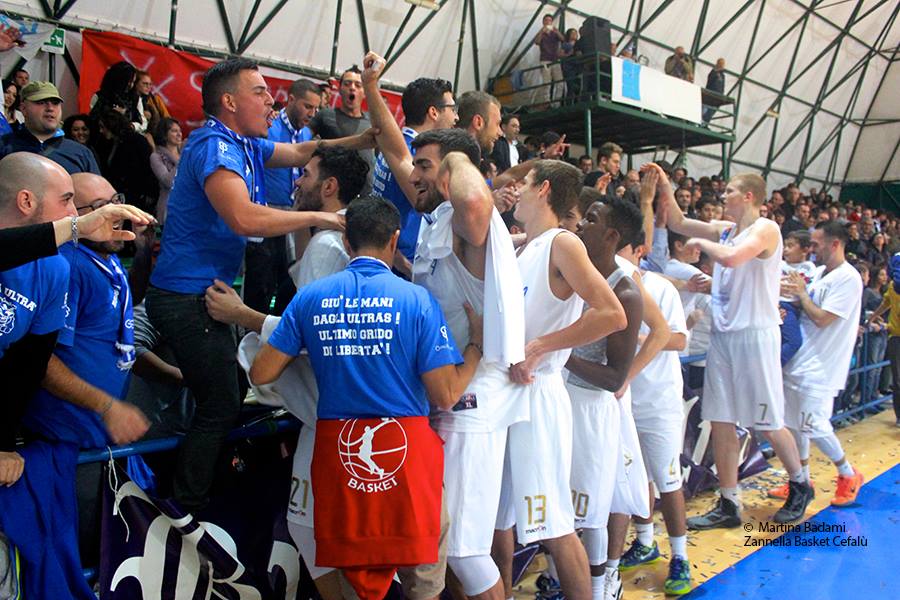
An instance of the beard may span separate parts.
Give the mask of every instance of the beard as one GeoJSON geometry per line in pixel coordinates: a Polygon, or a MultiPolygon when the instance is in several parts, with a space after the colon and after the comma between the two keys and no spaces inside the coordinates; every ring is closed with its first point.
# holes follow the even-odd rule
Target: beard
{"type": "Polygon", "coordinates": [[[311,191],[305,191],[298,188],[295,192],[294,196],[295,200],[295,209],[305,211],[320,211],[323,207],[323,202],[321,198],[321,181],[311,191]]]}
{"type": "Polygon", "coordinates": [[[79,241],[79,243],[83,244],[88,248],[98,253],[105,254],[115,254],[122,250],[124,246],[124,241],[95,242],[91,240],[84,239],[79,241]]]}
{"type": "Polygon", "coordinates": [[[445,200],[435,187],[430,187],[426,195],[417,199],[416,205],[415,207],[417,212],[425,214],[433,212],[445,200]]]}

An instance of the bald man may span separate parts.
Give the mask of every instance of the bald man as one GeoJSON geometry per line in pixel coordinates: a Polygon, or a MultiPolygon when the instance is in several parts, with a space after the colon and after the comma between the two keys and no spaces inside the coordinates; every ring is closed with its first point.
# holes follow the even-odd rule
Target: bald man
{"type": "MultiPolygon", "coordinates": [[[[24,462],[15,450],[15,435],[26,400],[34,395],[45,375],[58,332],[64,326],[69,275],[69,263],[61,256],[46,256],[0,272],[0,378],[4,381],[6,401],[2,403],[0,418],[0,485],[13,483],[23,474],[24,462]]],[[[137,209],[113,206],[79,219],[73,202],[74,192],[71,178],[60,165],[42,156],[31,153],[14,153],[0,160],[0,228],[9,228],[53,222],[53,230],[57,245],[82,232],[98,240],[115,238],[132,239],[133,233],[113,229],[112,219],[132,218],[141,223],[149,223],[151,218],[137,209]]],[[[112,429],[118,432],[121,428],[115,423],[112,429]]]]}
{"type": "MultiPolygon", "coordinates": [[[[83,448],[103,447],[109,444],[130,442],[142,436],[148,427],[146,419],[138,409],[119,400],[125,395],[134,358],[132,300],[126,272],[114,253],[122,249],[122,240],[99,242],[82,240],[77,244],[66,244],[59,250],[70,266],[71,276],[69,282],[65,326],[59,335],[56,348],[48,366],[44,387],[29,405],[24,422],[26,427],[44,437],[76,444],[83,448]]],[[[73,211],[79,216],[86,215],[107,205],[121,204],[123,199],[102,176],[86,173],[72,175],[73,211]]]]}
{"type": "MultiPolygon", "coordinates": [[[[81,310],[87,298],[93,298],[98,312],[123,315],[101,301],[115,296],[119,307],[128,306],[126,289],[107,278],[94,295],[82,294],[87,276],[85,238],[78,240],[78,224],[86,224],[96,239],[130,238],[122,232],[97,235],[97,223],[109,225],[110,207],[92,218],[74,202],[77,188],[70,177],[59,165],[39,155],[20,153],[0,159],[0,227],[68,220],[74,244],[66,244],[57,256],[46,257],[0,273],[0,377],[5,384],[0,425],[13,441],[19,418],[15,403],[24,404],[42,381],[45,388],[29,401],[23,423],[36,434],[37,439],[10,452],[0,452],[0,492],[0,529],[19,550],[23,572],[40,573],[40,577],[25,577],[23,591],[30,597],[92,597],[91,589],[82,576],[76,526],[75,470],[79,446],[106,445],[108,439],[120,443],[134,440],[145,432],[146,422],[139,411],[118,401],[111,392],[96,386],[104,364],[103,329],[91,326],[81,310]],[[100,444],[92,444],[81,428],[84,423],[103,431],[100,444]],[[73,353],[80,362],[69,362],[73,353]]],[[[116,209],[116,214],[123,217],[132,213],[116,209]]],[[[99,477],[92,496],[98,497],[99,477]]],[[[117,338],[113,338],[113,350],[118,351],[117,338]]],[[[103,262],[112,265],[112,257],[103,262]]]]}

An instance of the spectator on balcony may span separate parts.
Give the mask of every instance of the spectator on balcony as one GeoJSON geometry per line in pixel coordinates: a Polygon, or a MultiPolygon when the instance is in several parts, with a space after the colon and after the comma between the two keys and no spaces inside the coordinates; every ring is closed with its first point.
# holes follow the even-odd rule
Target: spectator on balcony
{"type": "Polygon", "coordinates": [[[534,38],[534,44],[540,47],[540,62],[542,66],[541,73],[543,86],[538,93],[538,102],[548,106],[550,101],[558,99],[562,85],[563,76],[559,60],[561,43],[568,41],[553,24],[553,15],[547,14],[543,17],[541,29],[534,38]]]}
{"type": "Polygon", "coordinates": [[[683,46],[679,46],[675,48],[674,54],[667,58],[665,64],[665,74],[687,81],[693,82],[694,78],[694,68],[693,59],[685,53],[683,46]]]}

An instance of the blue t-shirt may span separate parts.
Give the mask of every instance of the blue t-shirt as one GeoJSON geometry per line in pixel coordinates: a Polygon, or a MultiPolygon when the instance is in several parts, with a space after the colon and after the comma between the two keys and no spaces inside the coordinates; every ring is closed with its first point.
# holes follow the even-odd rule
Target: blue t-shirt
{"type": "Polygon", "coordinates": [[[440,307],[428,291],[394,275],[383,262],[367,257],[353,259],[345,270],[302,287],[286,310],[281,321],[269,339],[269,343],[279,351],[294,357],[306,347],[319,388],[318,415],[319,419],[425,416],[430,412],[420,375],[442,366],[464,362],[454,344],[440,307]]]}
{"type": "MultiPolygon", "coordinates": [[[[116,398],[125,398],[131,370],[122,370],[116,365],[122,354],[116,349],[123,313],[120,302],[124,300],[114,290],[109,280],[91,260],[88,256],[78,251],[70,242],[60,247],[60,254],[69,262],[71,269],[68,291],[68,302],[70,310],[65,322],[65,328],[60,332],[54,354],[78,377],[116,398]]],[[[102,447],[110,443],[102,420],[96,413],[59,398],[42,389],[28,405],[23,423],[27,428],[48,438],[78,444],[83,448],[102,447]]],[[[108,261],[111,269],[116,265],[121,269],[121,263],[113,254],[108,261]]]]}
{"type": "MultiPolygon", "coordinates": [[[[378,154],[374,166],[373,193],[391,201],[397,207],[401,217],[401,232],[398,247],[401,252],[408,260],[413,261],[422,217],[413,207],[396,180],[383,154],[378,154]]],[[[405,140],[411,154],[416,154],[411,144],[418,132],[405,126],[402,131],[405,140]]]]}
{"type": "Polygon", "coordinates": [[[12,128],[10,124],[1,110],[0,113],[0,136],[2,136],[12,132],[12,128]]]}
{"type": "Polygon", "coordinates": [[[0,358],[8,347],[29,333],[42,335],[57,331],[64,327],[68,309],[66,299],[69,280],[69,263],[59,255],[39,259],[0,273],[0,358]]]}
{"type": "MultiPolygon", "coordinates": [[[[265,183],[266,201],[269,206],[282,206],[291,207],[293,203],[292,193],[294,186],[294,182],[303,172],[302,168],[298,169],[290,168],[266,168],[265,173],[265,183]]],[[[300,143],[312,140],[314,136],[308,126],[301,129],[295,142],[291,131],[281,118],[276,118],[269,129],[268,140],[277,143],[300,143]]]]}
{"type": "Polygon", "coordinates": [[[249,156],[242,145],[232,137],[207,125],[192,131],[183,152],[168,203],[168,211],[157,265],[151,276],[151,284],[161,289],[184,294],[202,294],[217,278],[229,284],[234,281],[243,259],[247,239],[234,233],[209,202],[204,189],[207,178],[220,168],[235,172],[244,179],[251,199],[255,197],[258,203],[265,204],[263,169],[253,169],[253,163],[262,164],[272,156],[275,146],[273,142],[258,137],[250,140],[254,156],[249,156]]]}

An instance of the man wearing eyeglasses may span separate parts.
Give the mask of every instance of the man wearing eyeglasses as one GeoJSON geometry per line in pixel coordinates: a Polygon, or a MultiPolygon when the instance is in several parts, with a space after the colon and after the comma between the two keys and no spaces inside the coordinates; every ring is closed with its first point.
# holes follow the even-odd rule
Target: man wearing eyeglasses
{"type": "MultiPolygon", "coordinates": [[[[413,156],[412,142],[418,134],[435,129],[443,129],[455,126],[458,116],[450,82],[442,79],[419,78],[409,84],[403,94],[401,103],[406,120],[402,132],[407,146],[413,156]]],[[[406,275],[410,274],[422,216],[416,212],[395,178],[383,154],[379,154],[375,162],[373,192],[391,201],[401,213],[401,234],[398,247],[408,263],[404,265],[406,275]]],[[[367,98],[374,98],[378,93],[377,81],[363,79],[367,98]]]]}
{"type": "MultiPolygon", "coordinates": [[[[138,409],[119,400],[125,396],[135,355],[134,350],[132,299],[127,272],[116,255],[125,245],[121,240],[101,242],[82,240],[77,244],[67,244],[60,248],[60,253],[69,263],[70,271],[65,328],[60,333],[44,386],[29,405],[24,421],[26,428],[48,439],[76,444],[83,448],[103,447],[119,439],[104,423],[111,412],[125,417],[131,440],[140,437],[148,427],[146,419],[138,409]],[[60,398],[72,396],[93,397],[100,410],[91,411],[60,398]]],[[[78,216],[84,216],[109,204],[121,204],[124,198],[102,176],[79,172],[72,177],[75,194],[74,203],[78,216]]]]}
{"type": "Polygon", "coordinates": [[[0,158],[14,152],[24,151],[43,155],[58,163],[70,174],[85,172],[100,174],[96,159],[89,148],[65,137],[60,127],[62,107],[62,99],[56,87],[52,83],[35,81],[23,87],[20,94],[22,100],[21,107],[24,117],[24,126],[0,138],[0,158]]]}

